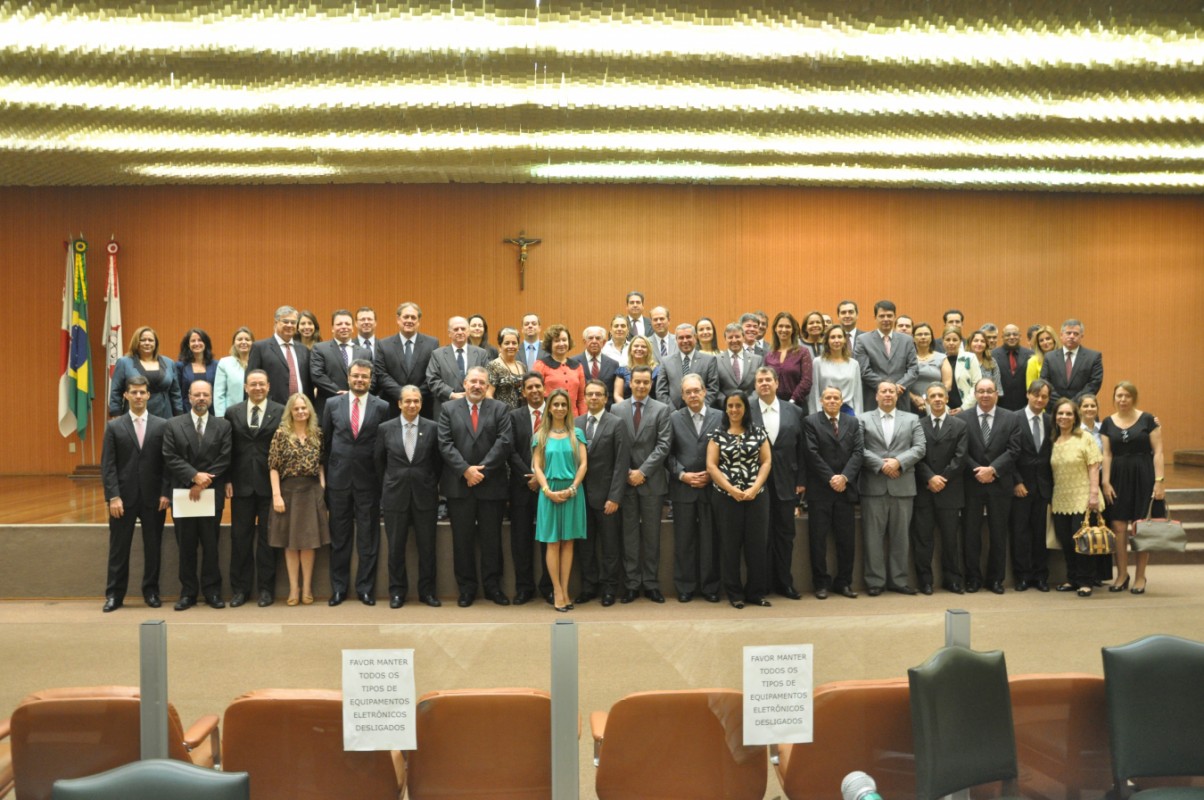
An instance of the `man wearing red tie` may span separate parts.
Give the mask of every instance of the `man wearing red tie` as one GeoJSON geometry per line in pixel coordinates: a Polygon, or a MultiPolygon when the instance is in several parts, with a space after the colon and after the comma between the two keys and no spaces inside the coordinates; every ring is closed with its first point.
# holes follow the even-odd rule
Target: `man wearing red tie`
{"type": "Polygon", "coordinates": [[[607,394],[606,407],[608,410],[613,402],[615,381],[619,363],[612,358],[603,354],[602,350],[607,340],[607,331],[599,326],[591,326],[584,329],[583,336],[585,351],[575,358],[582,365],[586,380],[600,380],[606,387],[607,394]]]}
{"type": "Polygon", "coordinates": [[[274,316],[274,335],[254,343],[248,357],[247,372],[261,368],[267,373],[271,389],[268,397],[273,401],[285,405],[291,395],[299,392],[311,397],[309,350],[294,339],[299,315],[295,308],[286,305],[278,308],[274,316]]]}

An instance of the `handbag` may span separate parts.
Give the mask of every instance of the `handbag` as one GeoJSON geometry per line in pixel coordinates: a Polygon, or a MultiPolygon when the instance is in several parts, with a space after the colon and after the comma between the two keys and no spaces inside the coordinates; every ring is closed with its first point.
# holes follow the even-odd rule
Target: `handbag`
{"type": "Polygon", "coordinates": [[[1104,555],[1111,554],[1115,549],[1115,535],[1103,522],[1099,512],[1095,512],[1096,525],[1091,524],[1092,511],[1088,509],[1084,514],[1083,522],[1080,528],[1073,536],[1075,551],[1078,555],[1087,556],[1104,555]]]}
{"type": "Polygon", "coordinates": [[[1136,531],[1132,538],[1132,549],[1138,552],[1164,551],[1183,553],[1186,549],[1187,535],[1182,523],[1178,520],[1170,519],[1169,508],[1164,499],[1163,503],[1165,516],[1160,518],[1152,518],[1152,511],[1155,500],[1151,499],[1146,518],[1136,522],[1136,531]]]}

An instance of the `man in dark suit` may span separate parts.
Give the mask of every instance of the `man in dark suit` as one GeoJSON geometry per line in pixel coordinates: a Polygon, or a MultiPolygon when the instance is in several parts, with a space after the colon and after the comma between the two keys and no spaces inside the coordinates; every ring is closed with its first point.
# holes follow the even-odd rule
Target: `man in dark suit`
{"type": "Polygon", "coordinates": [[[267,398],[270,388],[267,374],[262,369],[246,372],[244,380],[246,400],[229,408],[224,415],[231,428],[232,456],[230,479],[226,484],[226,497],[231,501],[231,552],[229,574],[232,593],[231,608],[243,605],[251,594],[257,579],[259,588],[258,605],[263,608],[273,603],[278,551],[269,545],[269,521],[273,497],[268,464],[270,444],[283,416],[284,406],[267,398]]]}
{"type": "Polygon", "coordinates": [[[852,588],[852,576],[855,548],[854,508],[858,500],[857,481],[863,458],[863,442],[860,424],[854,416],[840,414],[843,398],[839,389],[828,387],[821,392],[821,411],[804,419],[810,555],[813,589],[818,599],[827,599],[830,590],[853,599],[858,595],[852,588]],[[827,537],[830,530],[833,534],[837,559],[837,569],[834,581],[827,571],[827,537]]]}
{"type": "Polygon", "coordinates": [[[845,333],[849,351],[855,352],[857,338],[866,332],[856,328],[859,315],[858,303],[851,300],[841,300],[837,307],[837,320],[845,333]]]}
{"type": "Polygon", "coordinates": [[[910,411],[909,390],[917,378],[918,366],[914,341],[908,336],[893,331],[896,309],[892,301],[880,300],[874,306],[877,331],[858,336],[854,349],[854,356],[862,365],[865,410],[877,409],[876,399],[879,386],[884,380],[896,384],[896,394],[899,399],[898,408],[903,411],[910,411]]]}
{"type": "Polygon", "coordinates": [[[942,585],[947,590],[957,594],[964,593],[961,546],[961,511],[964,505],[964,461],[968,444],[966,427],[961,417],[948,414],[948,392],[941,383],[932,383],[925,392],[929,414],[920,419],[926,443],[925,456],[916,466],[917,491],[911,530],[912,556],[921,593],[929,596],[933,591],[934,528],[939,529],[941,540],[942,585]]]}
{"type": "Polygon", "coordinates": [[[633,338],[638,335],[651,337],[653,333],[652,321],[644,313],[644,296],[642,292],[632,291],[626,295],[626,316],[629,328],[629,337],[633,338]]]}
{"type": "Polygon", "coordinates": [[[1104,370],[1102,353],[1079,346],[1085,329],[1083,323],[1076,319],[1068,319],[1062,324],[1060,334],[1063,348],[1046,353],[1039,376],[1050,384],[1050,402],[1054,403],[1062,397],[1069,397],[1077,402],[1082,395],[1090,393],[1098,395],[1103,384],[1104,370]]]}
{"type": "Polygon", "coordinates": [[[444,467],[441,480],[441,493],[447,500],[453,538],[453,562],[459,593],[458,606],[467,608],[474,602],[478,586],[476,548],[480,547],[481,575],[485,596],[499,605],[509,605],[510,601],[502,591],[501,525],[508,492],[507,462],[513,442],[512,425],[508,407],[502,402],[487,398],[488,374],[483,366],[468,367],[461,396],[443,404],[438,423],[438,435],[444,467]]]}
{"type": "Polygon", "coordinates": [[[748,396],[755,392],[755,372],[763,363],[763,357],[745,350],[743,343],[743,334],[739,325],[732,323],[725,327],[724,336],[728,349],[716,357],[717,375],[719,384],[717,396],[712,404],[721,411],[724,398],[730,391],[738,391],[748,396]]]}
{"type": "Polygon", "coordinates": [[[546,569],[537,569],[535,562],[535,524],[539,493],[539,485],[532,467],[532,440],[546,410],[543,376],[536,372],[528,372],[523,379],[522,395],[526,401],[521,407],[510,411],[513,443],[509,457],[509,495],[510,541],[516,594],[513,601],[515,605],[523,605],[531,600],[536,590],[535,574],[538,570],[542,575],[539,582],[540,593],[546,600],[553,595],[551,580],[546,569]]]}
{"type": "Polygon", "coordinates": [[[583,604],[595,598],[601,590],[601,606],[608,607],[615,603],[620,578],[621,528],[620,506],[627,483],[627,471],[630,460],[627,440],[620,428],[619,417],[605,411],[613,393],[602,381],[589,379],[585,388],[587,414],[576,417],[575,424],[586,435],[588,470],[583,483],[587,509],[587,539],[577,546],[580,575],[580,592],[574,600],[574,604],[583,604]]]}
{"type": "Polygon", "coordinates": [[[1017,325],[1007,324],[1002,331],[1003,342],[1002,346],[992,351],[992,356],[1000,371],[1000,389],[1002,393],[999,400],[999,406],[1012,411],[1018,411],[1024,408],[1026,404],[1027,365],[1033,354],[1031,350],[1021,346],[1021,332],[1017,325]]]}
{"type": "Polygon", "coordinates": [[[382,477],[382,508],[389,550],[388,565],[390,608],[402,608],[408,591],[406,563],[407,538],[410,528],[414,529],[418,560],[418,595],[421,602],[432,607],[441,606],[436,587],[436,544],[438,488],[442,463],[436,423],[420,416],[422,395],[418,386],[408,385],[401,388],[401,417],[382,423],[378,429],[374,453],[377,474],[382,477]]]}
{"type": "Polygon", "coordinates": [[[350,310],[338,310],[333,313],[331,327],[332,339],[315,344],[310,353],[310,380],[316,391],[315,408],[320,416],[328,399],[348,392],[347,371],[352,361],[359,359],[373,361],[371,350],[359,345],[354,337],[354,325],[350,310]]]}
{"type": "Polygon", "coordinates": [[[532,313],[523,315],[521,326],[522,336],[517,357],[525,366],[528,371],[534,369],[534,364],[548,355],[547,351],[542,347],[542,329],[539,315],[532,313]]]}
{"type": "Polygon", "coordinates": [[[741,315],[739,322],[742,332],[744,346],[747,352],[762,357],[766,355],[767,349],[761,338],[760,320],[756,313],[749,312],[741,315]]]}
{"type": "Polygon", "coordinates": [[[192,383],[189,392],[190,412],[167,421],[163,441],[163,458],[174,489],[189,489],[189,499],[197,501],[204,490],[213,490],[215,515],[190,517],[173,514],[179,553],[181,596],[173,608],[180,612],[194,606],[199,592],[213,609],[226,606],[221,597],[222,583],[218,556],[218,536],[224,501],[224,484],[231,461],[231,434],[229,422],[209,414],[213,389],[207,381],[197,380],[192,383]],[[199,544],[202,552],[199,583],[197,569],[197,548],[199,544]]]}
{"type": "Polygon", "coordinates": [[[690,602],[697,592],[710,602],[720,602],[719,538],[711,507],[711,497],[715,490],[706,469],[706,457],[711,432],[724,425],[725,414],[706,405],[707,391],[701,375],[691,372],[680,379],[679,392],[684,401],[684,407],[670,414],[671,445],[667,461],[669,477],[669,496],[674,508],[673,522],[674,538],[674,582],[680,602],[690,602]]]}
{"type": "Polygon", "coordinates": [[[706,394],[704,401],[706,405],[713,405],[719,396],[719,384],[716,360],[713,356],[696,350],[696,338],[694,326],[688,323],[683,323],[676,328],[676,353],[670,355],[662,361],[656,384],[656,399],[669,406],[673,410],[681,409],[684,405],[681,386],[682,377],[687,374],[698,374],[703,381],[706,394]]]}
{"type": "Polygon", "coordinates": [[[979,381],[975,387],[976,406],[962,414],[962,420],[966,423],[968,438],[965,481],[965,504],[963,516],[963,551],[965,562],[966,592],[977,592],[983,585],[983,574],[981,565],[983,513],[986,509],[988,532],[988,553],[986,571],[986,584],[995,594],[1002,594],[1009,534],[1009,519],[1013,496],[1015,462],[1019,453],[1022,430],[1016,414],[997,407],[997,390],[993,381],[988,378],[979,381]]]}
{"type": "Polygon", "coordinates": [[[670,410],[666,405],[651,398],[652,380],[650,368],[638,365],[631,370],[631,397],[613,406],[612,412],[619,417],[629,452],[627,486],[621,506],[623,533],[623,557],[626,587],[620,602],[629,603],[635,600],[642,588],[647,597],[657,603],[664,603],[664,597],[659,587],[659,557],[661,512],[668,489],[666,462],[671,444],[670,410]]]}
{"type": "Polygon", "coordinates": [[[354,341],[369,353],[368,360],[375,362],[376,348],[378,342],[376,336],[376,329],[377,325],[376,314],[372,307],[362,306],[357,309],[355,318],[356,334],[354,341]]]}
{"type": "MultiPolygon", "coordinates": [[[[374,391],[393,409],[399,408],[401,386],[417,385],[422,391],[422,416],[433,420],[433,400],[426,382],[426,374],[431,355],[439,345],[436,339],[419,331],[422,311],[414,302],[402,302],[397,309],[398,336],[377,341],[374,362],[374,391]]],[[[390,417],[396,416],[396,412],[390,410],[390,417]]]]}
{"type": "Polygon", "coordinates": [[[757,397],[750,403],[752,422],[767,431],[771,444],[771,470],[767,486],[770,502],[768,541],[768,575],[770,588],[778,594],[791,599],[802,599],[796,588],[792,574],[793,546],[796,533],[795,511],[798,507],[798,499],[805,489],[806,440],[803,427],[804,413],[792,403],[779,400],[777,393],[779,383],[776,372],[772,368],[761,366],[755,372],[755,389],[757,397]]]}
{"type": "Polygon", "coordinates": [[[438,419],[442,404],[466,396],[463,388],[467,370],[475,366],[485,367],[490,359],[484,349],[468,343],[468,325],[466,317],[452,316],[448,322],[449,344],[434,351],[427,366],[426,381],[435,405],[435,418],[438,419]]]}
{"type": "Polygon", "coordinates": [[[130,550],[136,521],[141,523],[144,563],[141,589],[146,604],[154,609],[161,606],[159,583],[161,540],[166,510],[170,502],[169,483],[163,460],[163,437],[166,421],[146,413],[150,395],[147,377],[133,374],[127,380],[124,395],[129,412],[111,420],[105,428],[101,459],[101,472],[109,516],[109,552],[104,612],[110,612],[122,607],[128,584],[130,550]]]}
{"type": "Polygon", "coordinates": [[[1020,447],[1017,453],[1011,514],[1012,560],[1016,591],[1026,591],[1031,585],[1044,592],[1049,591],[1046,537],[1046,522],[1047,510],[1052,498],[1053,480],[1051,465],[1052,448],[1052,420],[1045,410],[1049,401],[1050,387],[1043,379],[1036,379],[1026,393],[1027,404],[1022,412],[1014,412],[1021,424],[1020,447]]]}
{"type": "Polygon", "coordinates": [[[355,584],[356,595],[364,605],[375,605],[375,584],[380,537],[380,504],[381,480],[376,471],[374,458],[376,437],[380,425],[388,419],[386,402],[368,393],[372,380],[372,364],[364,360],[353,361],[348,371],[349,393],[332,398],[324,410],[321,425],[331,540],[330,571],[332,594],[328,605],[337,606],[345,600],[350,584],[350,566],[353,543],[358,556],[355,584]]]}
{"type": "Polygon", "coordinates": [[[247,371],[261,369],[267,373],[271,388],[270,399],[283,405],[292,394],[300,392],[312,398],[310,379],[310,351],[295,339],[299,315],[296,309],[286,305],[278,308],[275,313],[274,336],[254,342],[248,357],[247,371]]]}
{"type": "Polygon", "coordinates": [[[583,336],[585,350],[575,359],[583,368],[586,380],[601,380],[606,387],[607,391],[607,409],[613,401],[614,385],[619,363],[610,357],[602,354],[602,350],[607,340],[607,335],[605,329],[599,326],[590,326],[585,329],[583,336]]]}

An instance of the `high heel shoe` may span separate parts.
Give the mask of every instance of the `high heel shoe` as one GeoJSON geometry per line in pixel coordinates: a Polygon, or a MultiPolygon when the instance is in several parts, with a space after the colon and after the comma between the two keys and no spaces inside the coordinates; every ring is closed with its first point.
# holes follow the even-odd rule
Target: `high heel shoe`
{"type": "Polygon", "coordinates": [[[1129,591],[1135,595],[1141,595],[1145,594],[1146,590],[1146,585],[1144,584],[1140,587],[1135,586],[1129,591]]]}
{"type": "Polygon", "coordinates": [[[305,605],[312,605],[314,601],[314,598],[312,594],[303,594],[301,598],[301,603],[305,605]]]}
{"type": "Polygon", "coordinates": [[[1119,585],[1113,584],[1109,586],[1109,592],[1116,593],[1122,592],[1129,588],[1130,582],[1130,576],[1127,574],[1122,584],[1119,585]]]}

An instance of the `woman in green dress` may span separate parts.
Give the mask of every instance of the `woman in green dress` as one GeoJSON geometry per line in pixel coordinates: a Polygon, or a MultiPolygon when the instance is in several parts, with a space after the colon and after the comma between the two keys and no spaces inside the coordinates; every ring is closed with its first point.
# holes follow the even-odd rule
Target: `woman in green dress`
{"type": "Polygon", "coordinates": [[[578,491],[586,473],[587,463],[585,440],[582,432],[574,426],[569,395],[564,389],[557,389],[550,394],[542,421],[533,441],[533,469],[541,489],[537,511],[536,540],[547,544],[546,566],[553,585],[555,611],[566,612],[573,607],[569,601],[568,584],[572,566],[573,540],[586,538],[586,515],[585,498],[578,491]]]}

